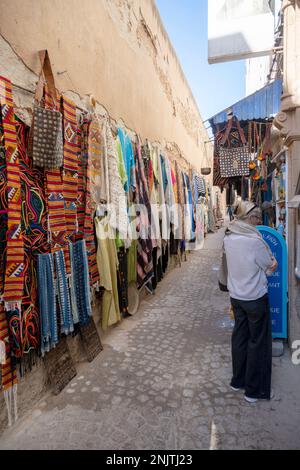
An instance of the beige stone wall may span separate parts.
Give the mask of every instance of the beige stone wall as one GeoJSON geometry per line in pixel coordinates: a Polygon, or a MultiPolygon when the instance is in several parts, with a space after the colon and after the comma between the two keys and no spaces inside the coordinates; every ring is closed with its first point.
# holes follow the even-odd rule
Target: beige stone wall
{"type": "MultiPolygon", "coordinates": [[[[170,41],[165,31],[153,0],[0,0],[1,11],[6,13],[0,17],[0,32],[2,36],[0,46],[0,71],[15,83],[33,90],[39,68],[38,50],[48,49],[53,68],[57,88],[62,92],[81,100],[92,94],[115,121],[122,120],[127,127],[140,134],[141,138],[175,145],[186,160],[199,170],[205,156],[205,143],[208,139],[201,116],[170,41]]],[[[24,104],[25,96],[22,96],[20,105],[24,104]]],[[[211,159],[210,147],[206,146],[211,159]]]]}

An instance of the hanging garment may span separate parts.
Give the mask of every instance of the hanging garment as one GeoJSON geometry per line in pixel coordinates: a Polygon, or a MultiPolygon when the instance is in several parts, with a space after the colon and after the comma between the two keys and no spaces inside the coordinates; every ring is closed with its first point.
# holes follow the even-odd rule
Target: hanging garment
{"type": "Polygon", "coordinates": [[[195,250],[199,250],[203,248],[204,247],[205,231],[205,208],[203,203],[198,202],[196,205],[196,223],[195,240],[195,244],[194,248],[195,250]]]}
{"type": "Polygon", "coordinates": [[[124,132],[119,126],[118,131],[118,135],[121,145],[125,168],[126,170],[127,180],[124,185],[125,192],[129,192],[131,189],[134,193],[136,189],[135,164],[134,153],[132,144],[130,138],[126,132],[124,132]]]}
{"type": "Polygon", "coordinates": [[[118,260],[115,242],[114,233],[106,219],[99,220],[98,216],[95,220],[95,224],[97,239],[97,263],[100,275],[100,280],[101,286],[105,289],[102,298],[102,304],[101,310],[102,312],[101,325],[104,331],[110,326],[120,321],[121,319],[119,307],[119,303],[117,281],[118,260]]]}
{"type": "Polygon", "coordinates": [[[159,218],[159,205],[158,186],[158,182],[154,172],[153,161],[155,160],[154,155],[156,152],[151,145],[147,140],[146,143],[143,147],[143,151],[142,154],[143,158],[145,173],[146,180],[148,184],[148,188],[149,200],[151,207],[151,236],[153,247],[157,247],[157,256],[159,257],[161,254],[161,238],[159,218]],[[146,161],[146,168],[145,166],[146,161]]]}
{"type": "Polygon", "coordinates": [[[149,198],[147,182],[145,175],[144,166],[141,150],[141,143],[139,139],[136,148],[136,182],[137,186],[136,190],[137,194],[137,203],[140,207],[139,224],[139,236],[137,252],[137,280],[138,288],[140,289],[151,281],[153,274],[153,266],[152,257],[153,241],[151,238],[151,208],[149,198]]]}
{"type": "Polygon", "coordinates": [[[128,187],[128,180],[125,165],[125,159],[123,155],[122,147],[119,135],[118,134],[115,140],[115,141],[117,149],[118,161],[118,170],[121,180],[122,184],[124,188],[128,187]]]}
{"type": "Polygon", "coordinates": [[[38,296],[40,317],[41,339],[41,352],[42,356],[56,346],[58,342],[58,329],[56,303],[56,292],[53,253],[41,254],[37,255],[37,268],[38,290],[38,296]]]}
{"type": "Polygon", "coordinates": [[[132,283],[130,282],[135,282],[136,284],[137,278],[137,240],[133,240],[131,245],[128,250],[127,263],[127,272],[128,284],[132,283]]]}
{"type": "Polygon", "coordinates": [[[167,182],[164,177],[164,158],[159,154],[158,163],[158,184],[159,206],[159,216],[161,223],[161,231],[162,245],[166,243],[169,238],[170,226],[170,221],[166,203],[165,196],[165,189],[167,182]]]}
{"type": "Polygon", "coordinates": [[[108,173],[110,193],[109,204],[110,202],[110,209],[109,213],[110,219],[110,224],[112,229],[118,230],[120,239],[125,241],[126,247],[130,245],[128,225],[127,199],[118,170],[118,155],[116,146],[108,120],[106,119],[103,124],[104,142],[104,147],[105,157],[108,163],[108,173]]]}
{"type": "Polygon", "coordinates": [[[103,125],[96,114],[93,114],[88,129],[88,155],[90,178],[91,208],[94,212],[100,204],[108,202],[109,196],[109,190],[107,176],[108,172],[107,161],[105,158],[103,146],[104,146],[103,129],[103,125]]]}
{"type": "Polygon", "coordinates": [[[197,199],[198,201],[199,197],[205,197],[206,195],[206,187],[204,178],[197,175],[195,175],[195,181],[197,189],[197,199]]]}
{"type": "Polygon", "coordinates": [[[184,226],[184,199],[183,180],[182,173],[180,169],[179,168],[177,161],[175,161],[175,175],[177,183],[177,198],[179,211],[178,218],[179,216],[178,226],[177,231],[176,229],[175,235],[178,240],[183,240],[185,235],[184,226]]]}
{"type": "Polygon", "coordinates": [[[71,264],[72,268],[71,281],[71,297],[73,320],[74,323],[80,323],[80,325],[85,325],[89,322],[92,315],[91,300],[89,281],[88,259],[85,240],[81,240],[71,245],[71,264]]]}
{"type": "Polygon", "coordinates": [[[124,314],[128,313],[128,277],[127,273],[128,267],[128,262],[127,254],[126,250],[122,247],[118,253],[118,289],[119,305],[120,311],[124,314]]]}
{"type": "Polygon", "coordinates": [[[184,208],[185,212],[184,216],[185,238],[186,242],[192,242],[194,238],[195,227],[193,210],[191,189],[189,183],[189,179],[187,174],[183,173],[183,181],[185,197],[185,204],[184,208]]]}

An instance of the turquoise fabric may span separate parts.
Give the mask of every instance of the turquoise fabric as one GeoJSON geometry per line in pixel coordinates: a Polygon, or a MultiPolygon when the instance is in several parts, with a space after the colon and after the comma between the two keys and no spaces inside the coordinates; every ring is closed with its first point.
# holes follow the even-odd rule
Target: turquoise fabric
{"type": "Polygon", "coordinates": [[[120,128],[118,128],[118,136],[120,140],[124,162],[127,177],[127,181],[124,185],[124,190],[128,193],[131,188],[134,192],[136,188],[135,167],[135,161],[133,147],[130,139],[127,133],[126,133],[120,128]]]}

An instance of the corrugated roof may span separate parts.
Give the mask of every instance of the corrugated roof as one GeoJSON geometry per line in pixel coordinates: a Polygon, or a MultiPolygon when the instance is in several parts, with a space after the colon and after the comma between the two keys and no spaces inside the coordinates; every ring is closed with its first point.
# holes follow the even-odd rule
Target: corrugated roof
{"type": "Polygon", "coordinates": [[[239,121],[245,120],[266,119],[273,117],[279,112],[282,92],[282,79],[278,79],[259,90],[222,111],[209,119],[211,126],[226,122],[228,119],[228,112],[232,112],[232,115],[236,116],[239,121]]]}

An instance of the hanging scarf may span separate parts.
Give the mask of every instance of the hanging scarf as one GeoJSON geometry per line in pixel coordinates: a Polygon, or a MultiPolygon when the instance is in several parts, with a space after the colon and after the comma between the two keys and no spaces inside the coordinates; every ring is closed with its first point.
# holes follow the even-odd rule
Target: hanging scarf
{"type": "Polygon", "coordinates": [[[153,244],[151,238],[151,209],[147,187],[147,183],[144,170],[144,166],[141,151],[141,144],[139,139],[136,148],[136,168],[137,202],[141,207],[139,222],[139,228],[140,236],[138,241],[137,254],[137,280],[138,288],[140,289],[151,281],[153,274],[153,265],[152,254],[153,244]]]}

